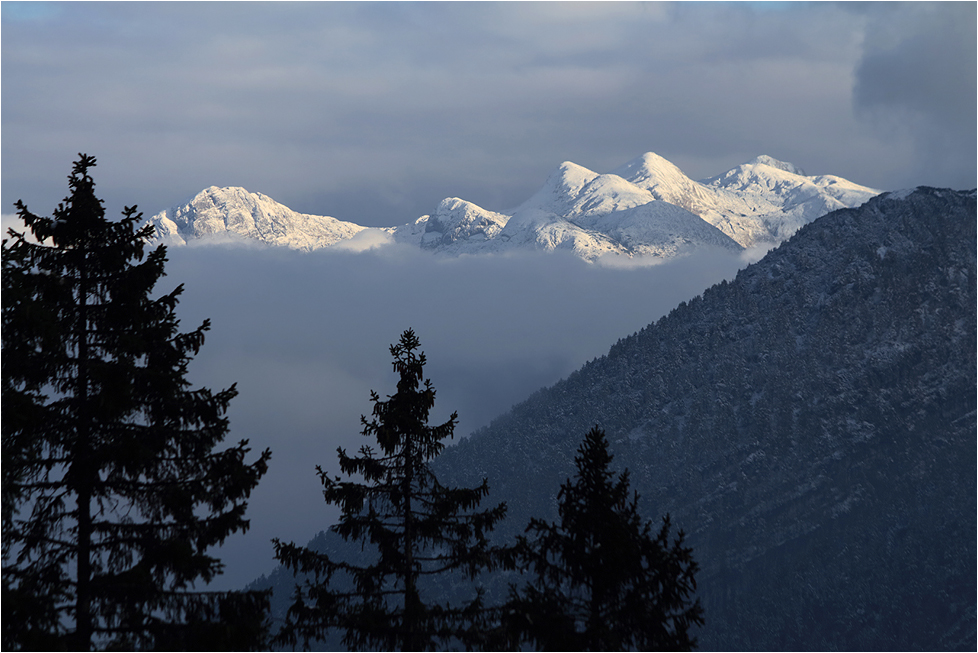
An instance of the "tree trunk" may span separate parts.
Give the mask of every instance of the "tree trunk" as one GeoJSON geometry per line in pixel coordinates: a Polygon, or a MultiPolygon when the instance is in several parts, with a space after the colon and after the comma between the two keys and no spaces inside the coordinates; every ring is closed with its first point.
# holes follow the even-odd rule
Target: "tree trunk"
{"type": "Polygon", "coordinates": [[[405,510],[404,531],[405,553],[405,595],[404,618],[405,636],[403,650],[408,651],[415,651],[420,650],[419,641],[420,599],[417,593],[414,565],[414,540],[413,517],[411,502],[412,494],[414,455],[412,444],[411,434],[407,433],[405,437],[405,467],[404,484],[405,510]]]}
{"type": "Polygon", "coordinates": [[[89,408],[88,365],[89,354],[88,331],[88,284],[87,263],[83,256],[81,262],[79,294],[77,365],[77,388],[78,406],[75,459],[70,463],[81,472],[73,475],[76,480],[78,544],[77,551],[76,620],[75,645],[78,650],[92,650],[93,623],[91,612],[91,550],[92,528],[91,503],[92,494],[91,473],[93,462],[91,458],[91,417],[89,408]]]}

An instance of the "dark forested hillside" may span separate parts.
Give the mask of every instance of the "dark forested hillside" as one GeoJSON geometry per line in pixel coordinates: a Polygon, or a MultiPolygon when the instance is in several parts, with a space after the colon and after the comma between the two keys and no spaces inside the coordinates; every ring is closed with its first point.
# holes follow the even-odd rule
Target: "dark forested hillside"
{"type": "MultiPolygon", "coordinates": [[[[606,431],[618,468],[628,467],[646,520],[671,512],[673,526],[685,530],[701,570],[697,577],[706,623],[698,634],[702,650],[976,649],[976,193],[923,188],[874,198],[861,208],[836,211],[813,222],[757,263],[632,336],[553,387],[541,391],[436,459],[437,476],[447,484],[470,485],[489,478],[490,502],[507,501],[510,514],[495,532],[507,538],[523,531],[530,517],[555,518],[559,484],[574,474],[573,453],[595,423],[606,431]]],[[[491,599],[512,578],[487,582],[491,599]]],[[[263,583],[290,586],[280,571],[263,583]]],[[[319,546],[335,548],[342,544],[320,537],[319,546]]]]}
{"type": "Polygon", "coordinates": [[[511,511],[503,529],[517,533],[531,516],[553,518],[557,486],[572,473],[573,451],[594,423],[606,429],[618,465],[629,467],[647,519],[671,512],[675,525],[686,530],[702,570],[698,579],[707,621],[699,636],[702,649],[975,649],[976,534],[976,224],[975,193],[920,188],[912,193],[882,195],[860,208],[834,212],[809,225],[761,261],[626,340],[553,387],[543,390],[442,456],[436,464],[452,483],[489,477],[492,501],[507,500],[511,511]]]}

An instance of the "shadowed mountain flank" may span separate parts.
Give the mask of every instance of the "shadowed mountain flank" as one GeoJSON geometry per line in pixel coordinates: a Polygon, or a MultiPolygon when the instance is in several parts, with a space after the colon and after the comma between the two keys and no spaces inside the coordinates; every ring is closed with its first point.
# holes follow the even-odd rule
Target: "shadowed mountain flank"
{"type": "Polygon", "coordinates": [[[975,193],[925,189],[881,195],[860,208],[836,211],[814,222],[758,262],[619,344],[568,378],[538,393],[443,455],[436,464],[454,480],[489,477],[493,500],[507,500],[511,513],[501,529],[515,535],[531,516],[554,518],[556,487],[573,472],[573,453],[581,435],[596,423],[606,430],[619,466],[629,468],[647,519],[669,512],[676,527],[685,529],[702,570],[698,581],[707,623],[699,634],[703,649],[861,649],[866,650],[973,649],[975,645],[976,384],[975,193]]]}

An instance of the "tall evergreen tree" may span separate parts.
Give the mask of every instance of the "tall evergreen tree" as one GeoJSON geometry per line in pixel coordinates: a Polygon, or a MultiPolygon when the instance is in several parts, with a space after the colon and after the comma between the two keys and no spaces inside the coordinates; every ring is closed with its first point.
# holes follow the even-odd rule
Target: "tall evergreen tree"
{"type": "Polygon", "coordinates": [[[296,590],[296,598],[278,640],[289,645],[324,638],[331,628],[344,631],[344,644],[352,649],[425,650],[440,644],[470,644],[478,637],[484,615],[480,594],[459,607],[427,600],[418,582],[424,577],[460,571],[473,578],[482,570],[492,568],[505,552],[489,545],[486,535],[505,514],[505,503],[484,511],[474,511],[489,491],[486,479],[476,488],[449,488],[440,484],[427,463],[444,449],[444,440],[452,436],[458,418],[455,412],[445,424],[432,426],[427,423],[436,395],[429,379],[423,380],[425,353],[417,353],[420,343],[414,332],[408,329],[390,349],[395,373],[399,375],[396,393],[384,400],[372,391],[373,417],[362,417],[363,435],[376,440],[379,451],[365,444],[354,457],[339,448],[339,470],[362,481],[331,477],[317,466],[327,503],[339,505],[343,514],[332,529],[346,540],[372,544],[378,550],[372,564],[333,560],[327,555],[275,540],[276,557],[290,570],[312,575],[310,580],[296,590]]]}
{"type": "Polygon", "coordinates": [[[153,232],[133,206],[125,208],[120,221],[108,221],[89,172],[96,159],[81,154],[69,178],[70,193],[49,218],[35,216],[19,201],[17,210],[36,242],[13,230],[2,245],[3,507],[3,648],[83,649],[98,648],[251,648],[263,645],[268,597],[260,593],[203,592],[194,586],[219,574],[223,564],[207,551],[233,533],[247,529],[246,499],[268,467],[269,451],[246,464],[247,442],[215,451],[229,431],[225,411],[237,390],[192,389],[186,378],[189,362],[201,347],[209,322],[188,333],[179,333],[175,310],[182,287],[153,299],[153,288],[164,274],[165,248],[144,252],[153,232]]]}
{"type": "Polygon", "coordinates": [[[504,613],[505,625],[515,643],[526,642],[545,650],[691,650],[696,644],[688,629],[703,622],[699,600],[692,601],[697,567],[690,548],[683,546],[683,532],[670,544],[668,514],[658,532],[653,534],[651,522],[642,523],[638,510],[638,493],[630,495],[627,469],[615,479],[609,467],[612,460],[604,432],[596,426],[586,436],[576,455],[577,476],[563,484],[559,492],[559,524],[532,519],[526,531],[532,535],[518,538],[517,557],[534,578],[522,589],[513,588],[504,613]]]}

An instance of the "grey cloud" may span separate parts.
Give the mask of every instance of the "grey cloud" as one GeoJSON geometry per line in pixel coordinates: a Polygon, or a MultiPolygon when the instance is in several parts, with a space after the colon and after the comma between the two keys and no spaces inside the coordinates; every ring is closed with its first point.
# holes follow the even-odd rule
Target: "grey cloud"
{"type": "MultiPolygon", "coordinates": [[[[854,118],[851,82],[864,29],[872,36],[889,24],[898,43],[921,30],[910,22],[891,18],[910,10],[888,8],[854,13],[838,5],[804,4],[763,12],[748,4],[539,3],[272,3],[68,3],[27,18],[5,4],[3,26],[3,192],[8,211],[13,192],[33,203],[58,198],[69,163],[79,150],[98,156],[108,207],[138,202],[146,211],[159,211],[210,185],[238,185],[267,194],[295,209],[373,225],[404,223],[432,210],[444,196],[462,196],[494,210],[508,209],[526,198],[559,162],[569,159],[603,172],[651,149],[674,161],[695,178],[711,176],[762,153],[792,160],[808,170],[838,174],[875,187],[891,188],[924,167],[926,155],[854,118]]],[[[941,145],[963,161],[974,149],[946,141],[941,145]]],[[[918,50],[902,49],[912,61],[918,50]]]]}
{"type": "Polygon", "coordinates": [[[860,105],[871,107],[879,105],[905,108],[929,116],[936,122],[948,122],[959,128],[967,123],[973,124],[975,116],[976,68],[975,52],[977,11],[974,3],[953,3],[943,7],[913,5],[888,12],[880,23],[875,23],[867,33],[863,58],[856,70],[855,102],[860,105]]]}
{"type": "Polygon", "coordinates": [[[975,3],[908,3],[880,12],[879,20],[871,23],[867,31],[863,56],[855,72],[854,102],[861,116],[877,125],[886,136],[895,137],[909,133],[916,155],[903,176],[907,185],[948,183],[958,188],[974,188],[976,173],[976,116],[978,109],[976,86],[976,19],[975,3]]]}

